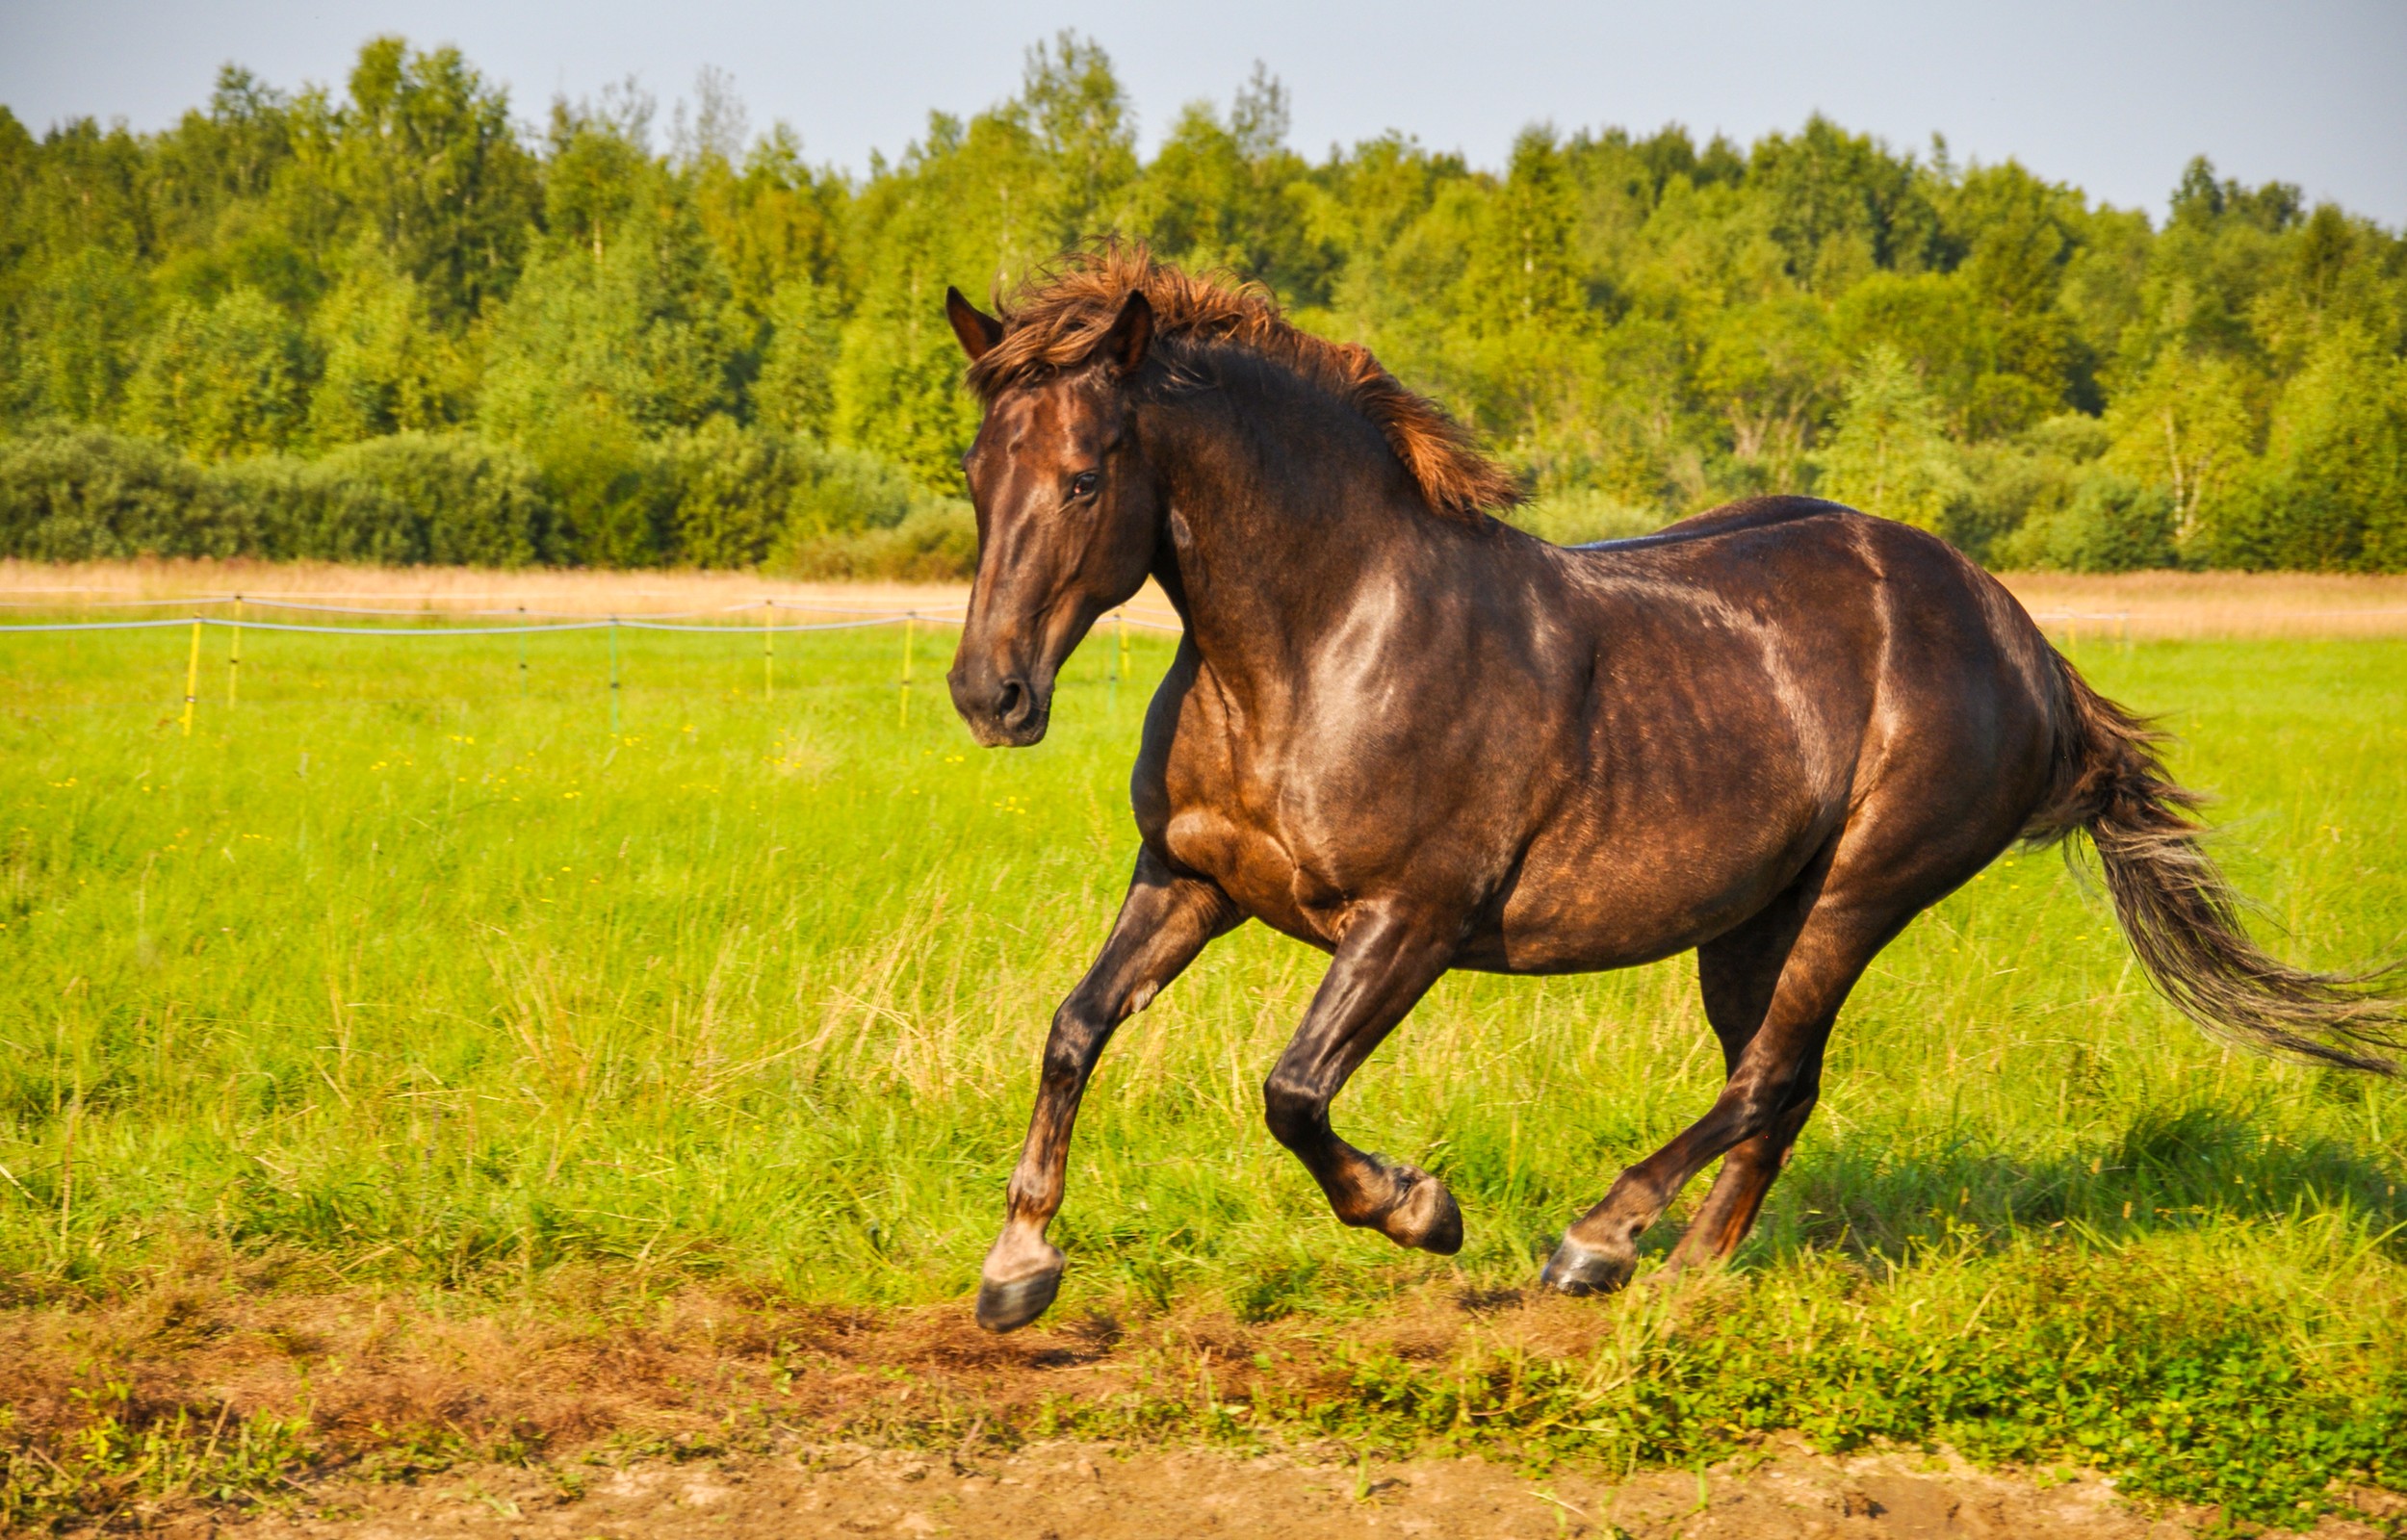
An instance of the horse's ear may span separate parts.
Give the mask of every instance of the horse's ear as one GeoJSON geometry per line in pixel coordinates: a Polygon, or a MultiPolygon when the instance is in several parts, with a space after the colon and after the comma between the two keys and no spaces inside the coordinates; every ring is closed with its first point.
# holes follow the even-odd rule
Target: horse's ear
{"type": "Polygon", "coordinates": [[[1111,326],[1098,345],[1094,356],[1102,359],[1123,374],[1132,373],[1143,364],[1153,334],[1154,313],[1143,291],[1131,290],[1111,326]]]}
{"type": "Polygon", "coordinates": [[[1001,340],[1004,328],[999,321],[981,312],[965,297],[956,287],[948,286],[945,302],[946,317],[965,352],[972,363],[978,361],[1001,340]]]}

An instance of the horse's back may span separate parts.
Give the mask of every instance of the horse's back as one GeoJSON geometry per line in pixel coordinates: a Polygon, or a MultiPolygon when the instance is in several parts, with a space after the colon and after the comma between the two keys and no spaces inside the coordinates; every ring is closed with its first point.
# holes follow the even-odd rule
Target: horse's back
{"type": "Polygon", "coordinates": [[[1805,519],[1835,514],[1855,514],[1844,505],[1818,499],[1782,495],[1744,500],[1686,518],[1645,535],[1574,545],[1563,549],[1583,553],[1608,553],[1640,551],[1683,544],[1716,536],[1788,525],[1805,519]]]}
{"type": "Polygon", "coordinates": [[[2058,666],[2037,627],[2004,586],[1952,546],[1927,531],[1816,499],[1760,499],[1702,514],[1640,540],[1568,550],[1564,553],[1601,637],[1632,636],[1642,655],[1622,658],[1623,678],[1696,680],[1704,690],[1759,688],[1780,700],[1800,742],[1821,745],[1825,784],[1853,807],[1882,783],[1920,783],[1917,800],[1948,817],[2018,828],[2024,812],[2002,805],[2037,794],[2055,749],[2058,666]],[[1728,660],[1720,669],[1700,671],[1676,654],[1698,647],[1728,660]],[[1982,789],[2001,783],[2013,786],[2001,799],[1982,789]]]}
{"type": "Polygon", "coordinates": [[[1819,499],[1767,496],[1715,508],[1643,536],[1561,549],[1574,584],[1600,597],[1618,595],[1655,604],[1690,603],[1746,611],[1760,621],[1796,628],[1800,635],[1870,626],[1894,639],[1927,646],[1949,642],[1981,655],[1995,653],[2022,681],[2037,681],[2042,643],[2034,625],[2005,588],[1947,542],[1926,531],[1819,499]]]}

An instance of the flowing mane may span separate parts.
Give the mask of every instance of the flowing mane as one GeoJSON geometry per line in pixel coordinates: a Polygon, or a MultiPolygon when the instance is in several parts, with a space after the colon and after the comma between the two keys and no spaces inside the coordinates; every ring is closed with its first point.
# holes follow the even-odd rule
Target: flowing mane
{"type": "Polygon", "coordinates": [[[998,302],[1004,336],[969,370],[970,382],[983,398],[1087,360],[1131,293],[1141,292],[1153,309],[1155,347],[1169,349],[1175,363],[1187,345],[1217,344],[1251,350],[1353,404],[1373,422],[1417,484],[1430,509],[1440,516],[1475,523],[1488,510],[1515,505],[1525,497],[1513,475],[1477,449],[1468,431],[1436,403],[1402,385],[1361,346],[1333,342],[1299,330],[1281,316],[1275,300],[1257,285],[1224,285],[1153,260],[1144,247],[1112,244],[1072,255],[1056,268],[1030,275],[1016,294],[998,302]]]}

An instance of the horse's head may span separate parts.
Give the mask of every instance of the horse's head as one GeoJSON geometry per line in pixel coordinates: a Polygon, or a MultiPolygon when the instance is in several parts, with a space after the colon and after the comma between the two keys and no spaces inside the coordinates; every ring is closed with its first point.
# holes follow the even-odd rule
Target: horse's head
{"type": "MultiPolygon", "coordinates": [[[[1044,737],[1058,669],[1100,616],[1136,594],[1149,573],[1160,526],[1160,500],[1139,439],[1128,381],[1144,363],[1152,335],[1153,313],[1142,293],[1132,293],[1084,361],[1009,386],[993,395],[965,466],[979,535],[978,563],[961,640],[947,679],[955,707],[981,745],[1027,746],[1044,737]]],[[[948,289],[946,318],[973,364],[1003,339],[1003,325],[948,289]]]]}

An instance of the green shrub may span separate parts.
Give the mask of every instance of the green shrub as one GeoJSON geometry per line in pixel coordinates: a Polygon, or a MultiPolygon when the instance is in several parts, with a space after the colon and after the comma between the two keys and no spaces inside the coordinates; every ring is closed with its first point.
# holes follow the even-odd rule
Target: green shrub
{"type": "Polygon", "coordinates": [[[157,443],[94,429],[46,431],[0,441],[0,555],[49,561],[114,559],[147,554],[173,556],[231,556],[258,549],[253,514],[243,503],[206,497],[207,473],[157,443]]]}
{"type": "Polygon", "coordinates": [[[2162,488],[2144,485],[2109,472],[2095,469],[2081,476],[2068,506],[2036,512],[2020,526],[1996,543],[1994,550],[2003,566],[2090,573],[2118,572],[2176,565],[2173,500],[2162,488]]]}
{"type": "Polygon", "coordinates": [[[1510,512],[1508,522],[1552,543],[1566,546],[1642,535],[1662,527],[1669,521],[1662,509],[1630,501],[1594,488],[1576,488],[1552,492],[1510,512]]]}
{"type": "Polygon", "coordinates": [[[967,580],[975,574],[977,538],[973,513],[966,502],[946,500],[926,502],[892,526],[802,536],[782,547],[769,565],[789,577],[816,579],[874,578],[906,581],[967,580]]]}
{"type": "Polygon", "coordinates": [[[369,546],[395,552],[365,559],[515,569],[542,560],[552,553],[555,513],[534,463],[521,452],[467,435],[405,433],[364,441],[336,452],[313,469],[327,483],[327,506],[369,513],[381,523],[369,546]]]}
{"type": "Polygon", "coordinates": [[[557,514],[557,534],[550,559],[569,564],[619,569],[656,567],[672,560],[678,492],[675,456],[618,420],[596,414],[572,414],[527,447],[540,468],[542,484],[557,514]]]}

